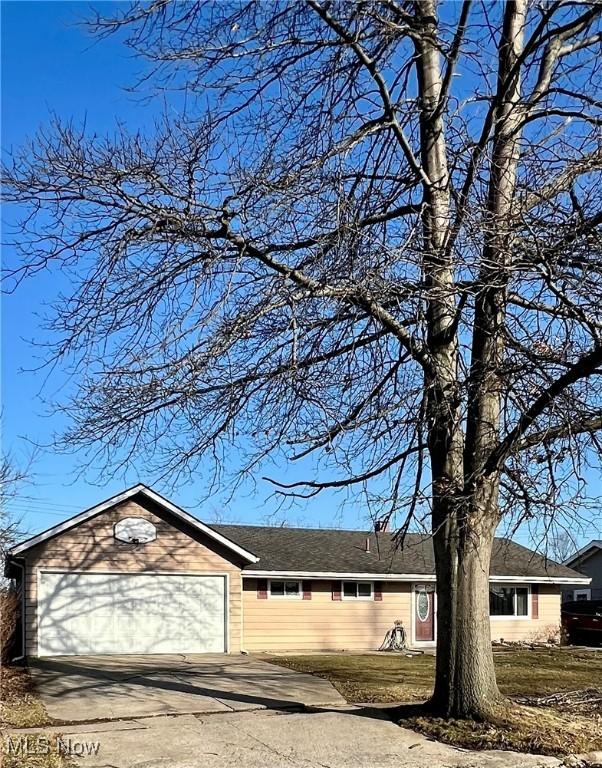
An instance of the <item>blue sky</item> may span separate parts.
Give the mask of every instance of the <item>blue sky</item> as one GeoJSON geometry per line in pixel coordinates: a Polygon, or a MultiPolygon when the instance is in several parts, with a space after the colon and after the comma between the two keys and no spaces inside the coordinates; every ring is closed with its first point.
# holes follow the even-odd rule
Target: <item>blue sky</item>
{"type": "MultiPolygon", "coordinates": [[[[355,504],[340,508],[340,499],[325,495],[307,504],[282,511],[265,482],[241,487],[233,500],[223,497],[204,498],[203,480],[168,490],[145,473],[143,462],[134,470],[115,476],[98,466],[81,477],[76,456],[60,454],[51,449],[33,449],[33,445],[49,445],[53,434],[61,431],[65,418],[53,412],[53,404],[71,385],[62,371],[37,370],[44,357],[43,342],[49,338],[43,325],[53,299],[68,286],[66,278],[55,268],[22,285],[15,294],[2,296],[2,358],[3,448],[23,465],[34,452],[30,483],[21,487],[11,510],[23,520],[23,527],[28,533],[43,529],[138,482],[146,482],[205,520],[256,523],[287,521],[291,524],[358,527],[366,525],[367,515],[355,504]]],[[[119,119],[130,127],[141,126],[152,117],[153,105],[142,104],[124,89],[134,81],[142,66],[115,37],[99,42],[90,38],[79,22],[89,17],[90,3],[75,2],[0,2],[2,29],[2,152],[19,146],[55,114],[78,121],[85,120],[90,130],[109,133],[119,119]]],[[[3,214],[3,243],[10,239],[9,225],[17,214],[8,207],[3,214]]],[[[290,481],[302,477],[302,467],[286,474],[290,481]]],[[[118,3],[94,3],[94,8],[114,8],[118,3]]],[[[2,257],[9,262],[11,254],[9,246],[2,257]]]]}
{"type": "MultiPolygon", "coordinates": [[[[1,2],[2,41],[2,151],[18,145],[48,121],[52,113],[85,121],[91,130],[108,133],[119,119],[131,128],[148,121],[154,107],[138,103],[123,87],[132,83],[141,65],[116,38],[93,41],[77,23],[88,15],[90,4],[77,2],[1,2]]],[[[42,324],[48,305],[66,283],[66,278],[55,269],[27,283],[15,294],[2,297],[2,358],[3,448],[23,463],[32,452],[32,444],[50,444],[53,432],[60,431],[65,417],[52,413],[52,402],[71,385],[62,372],[55,369],[48,378],[46,370],[35,370],[43,357],[41,346],[47,338],[42,324]]],[[[52,450],[38,449],[31,469],[32,482],[20,489],[20,495],[13,505],[13,511],[23,519],[23,528],[30,532],[47,527],[139,481],[154,485],[158,491],[166,490],[145,475],[143,464],[124,475],[114,476],[98,467],[84,477],[76,474],[77,457],[58,454],[52,450]]],[[[257,487],[244,486],[230,502],[221,496],[202,501],[202,477],[197,484],[186,484],[169,492],[173,500],[209,522],[218,515],[223,521],[244,522],[288,521],[293,524],[362,527],[368,520],[360,505],[348,504],[341,510],[338,497],[324,495],[287,512],[280,512],[275,501],[266,500],[270,488],[259,480],[257,487]]],[[[599,493],[599,478],[590,477],[592,494],[599,493]]],[[[302,476],[287,469],[288,480],[302,476]]],[[[9,208],[3,218],[9,222],[14,213],[9,208]]],[[[5,227],[3,243],[9,234],[5,227]]],[[[102,10],[103,2],[94,5],[102,10]]]]}
{"type": "MultiPolygon", "coordinates": [[[[87,4],[74,2],[1,2],[2,38],[2,150],[21,145],[24,139],[46,123],[53,112],[86,119],[100,130],[109,130],[117,115],[130,119],[136,116],[136,108],[120,88],[132,71],[132,61],[116,40],[100,45],[94,44],[76,24],[90,8],[87,4]]],[[[12,453],[19,463],[24,464],[33,451],[30,443],[49,444],[53,430],[60,429],[60,418],[52,418],[46,400],[52,401],[54,392],[69,385],[58,371],[44,387],[45,372],[35,372],[43,353],[30,344],[30,340],[43,343],[42,318],[46,312],[45,306],[51,301],[64,281],[55,270],[25,284],[16,294],[2,297],[2,360],[3,450],[12,453]]],[[[108,479],[105,488],[99,489],[73,477],[73,458],[38,449],[31,468],[34,483],[20,487],[20,498],[12,505],[28,530],[44,528],[120,489],[124,481],[108,479]]],[[[12,212],[6,210],[2,221],[10,220],[12,212]]],[[[3,243],[10,234],[3,225],[3,243]]]]}
{"type": "MultiPolygon", "coordinates": [[[[149,119],[151,107],[139,105],[125,90],[140,68],[116,38],[100,42],[92,41],[78,23],[89,13],[90,4],[75,2],[2,2],[2,151],[21,144],[25,138],[47,123],[52,113],[81,120],[100,133],[111,130],[117,119],[125,120],[130,128],[149,119]]],[[[52,413],[52,403],[70,384],[61,371],[36,371],[45,353],[39,346],[47,338],[42,325],[50,303],[67,281],[56,269],[22,285],[16,294],[2,297],[2,358],[3,450],[11,452],[21,464],[32,454],[32,444],[49,444],[53,433],[62,429],[63,417],[52,413]]],[[[77,458],[38,448],[31,469],[33,482],[22,487],[13,508],[29,531],[44,528],[139,481],[153,484],[153,478],[145,475],[143,467],[118,478],[102,472],[98,484],[89,482],[95,471],[85,478],[76,475],[77,458]]],[[[264,504],[264,495],[245,488],[225,510],[223,499],[211,499],[198,506],[202,492],[191,484],[175,490],[174,501],[189,507],[198,515],[212,520],[218,512],[226,521],[263,522],[270,513],[276,514],[276,504],[264,504]]],[[[286,514],[294,522],[335,524],[333,505],[325,514],[326,499],[309,512],[299,510],[286,514]]],[[[353,512],[344,521],[351,527],[361,522],[353,512]]],[[[15,212],[6,209],[3,219],[10,222],[15,212]]],[[[3,243],[10,235],[5,224],[3,243]]]]}

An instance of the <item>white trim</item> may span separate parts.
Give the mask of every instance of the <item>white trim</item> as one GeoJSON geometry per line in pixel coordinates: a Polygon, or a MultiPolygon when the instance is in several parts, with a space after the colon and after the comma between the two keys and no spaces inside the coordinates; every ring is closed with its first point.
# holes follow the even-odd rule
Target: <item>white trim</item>
{"type": "Polygon", "coordinates": [[[370,572],[348,572],[314,571],[276,571],[243,569],[242,574],[243,578],[293,578],[304,579],[308,578],[321,579],[347,580],[380,581],[384,580],[391,581],[409,581],[413,579],[421,579],[425,581],[435,581],[435,575],[390,574],[381,574],[370,572]]]}
{"type": "MultiPolygon", "coordinates": [[[[242,578],[280,578],[352,580],[417,582],[436,582],[435,574],[397,574],[393,573],[383,574],[368,572],[344,572],[300,571],[275,571],[246,569],[242,571],[242,578]]],[[[543,584],[563,584],[576,585],[581,584],[588,585],[592,579],[588,577],[575,578],[557,577],[500,576],[490,575],[490,582],[503,583],[513,583],[522,584],[526,583],[543,584]]]]}
{"type": "MultiPolygon", "coordinates": [[[[228,571],[222,574],[218,573],[213,575],[219,576],[223,576],[225,580],[225,590],[224,599],[225,603],[224,608],[224,653],[229,654],[231,650],[231,640],[230,635],[232,602],[231,597],[231,575],[228,571]]],[[[206,575],[203,573],[199,573],[199,575],[206,575]]]]}
{"type": "Polygon", "coordinates": [[[267,591],[268,599],[283,600],[299,600],[303,598],[303,590],[302,581],[297,579],[270,579],[268,582],[268,589],[267,591]],[[272,594],[272,582],[275,581],[285,583],[288,582],[295,582],[298,586],[298,591],[296,595],[282,594],[283,595],[272,594]]]}
{"type": "MultiPolygon", "coordinates": [[[[520,620],[520,621],[532,619],[532,592],[531,587],[528,583],[526,583],[513,585],[514,593],[513,604],[515,613],[507,615],[492,615],[490,611],[490,620],[494,621],[503,620],[520,620]],[[516,593],[516,589],[521,587],[527,589],[527,615],[516,615],[516,604],[517,598],[516,593]]],[[[492,586],[491,581],[489,586],[492,586]]]]}
{"type": "Polygon", "coordinates": [[[360,601],[374,601],[374,583],[371,581],[367,581],[346,579],[341,581],[341,601],[348,601],[356,602],[360,601]],[[360,596],[358,590],[356,589],[356,596],[345,596],[344,591],[345,583],[366,584],[370,586],[370,596],[360,596]]]}
{"type": "MultiPolygon", "coordinates": [[[[151,571],[147,570],[137,571],[82,569],[73,569],[57,568],[40,566],[35,569],[36,587],[36,608],[40,599],[41,574],[46,573],[100,575],[155,576],[194,576],[199,577],[206,576],[221,577],[225,578],[224,587],[224,654],[230,654],[230,572],[190,571],[151,571]]],[[[36,657],[40,658],[40,611],[36,609],[36,657]]]]}
{"type": "Polygon", "coordinates": [[[576,601],[578,600],[578,595],[583,594],[587,595],[586,596],[586,600],[591,600],[591,588],[587,588],[589,589],[583,589],[573,590],[573,600],[576,601]]]}
{"type": "MultiPolygon", "coordinates": [[[[240,618],[239,625],[240,623],[239,634],[239,649],[240,653],[246,653],[244,646],[244,585],[239,571],[238,575],[240,578],[240,603],[239,612],[240,618]]],[[[229,597],[230,606],[233,601],[229,597]]]]}
{"type": "Polygon", "coordinates": [[[421,581],[413,583],[411,589],[411,645],[422,648],[425,647],[435,647],[437,640],[437,600],[436,589],[431,593],[433,603],[432,607],[434,624],[434,637],[432,641],[424,641],[416,639],[416,588],[421,586],[428,585],[430,586],[432,582],[423,579],[421,581]]]}
{"type": "Polygon", "coordinates": [[[565,577],[541,577],[519,576],[502,576],[490,575],[490,582],[500,583],[523,584],[527,583],[534,584],[557,584],[561,585],[566,584],[587,584],[591,582],[591,578],[587,577],[577,577],[573,578],[565,577]]]}
{"type": "Polygon", "coordinates": [[[16,555],[93,517],[122,502],[127,500],[137,494],[142,494],[175,516],[244,558],[252,563],[257,563],[259,558],[192,516],[154,491],[141,484],[139,484],[55,526],[43,532],[28,539],[10,550],[9,555],[16,555]]]}

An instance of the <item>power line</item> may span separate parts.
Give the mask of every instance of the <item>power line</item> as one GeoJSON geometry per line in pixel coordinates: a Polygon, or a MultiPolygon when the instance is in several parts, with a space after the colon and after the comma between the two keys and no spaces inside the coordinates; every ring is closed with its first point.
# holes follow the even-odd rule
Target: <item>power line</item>
{"type": "Polygon", "coordinates": [[[55,503],[46,502],[45,500],[39,500],[25,499],[15,496],[10,499],[13,503],[17,503],[22,504],[29,506],[44,506],[49,508],[68,509],[80,509],[83,507],[80,505],[74,505],[55,503]]]}
{"type": "Polygon", "coordinates": [[[74,515],[72,510],[62,512],[55,510],[50,510],[38,508],[31,508],[7,504],[6,509],[10,512],[14,512],[18,514],[32,514],[49,515],[59,517],[69,517],[74,515]]]}
{"type": "Polygon", "coordinates": [[[53,501],[38,497],[19,495],[14,496],[14,501],[21,501],[34,504],[43,504],[51,507],[68,508],[79,509],[82,505],[53,501]]]}
{"type": "Polygon", "coordinates": [[[22,502],[12,502],[8,501],[6,504],[7,507],[18,507],[34,511],[47,511],[57,513],[73,514],[77,514],[77,510],[70,509],[57,507],[47,507],[43,505],[33,505],[28,503],[22,502]]]}

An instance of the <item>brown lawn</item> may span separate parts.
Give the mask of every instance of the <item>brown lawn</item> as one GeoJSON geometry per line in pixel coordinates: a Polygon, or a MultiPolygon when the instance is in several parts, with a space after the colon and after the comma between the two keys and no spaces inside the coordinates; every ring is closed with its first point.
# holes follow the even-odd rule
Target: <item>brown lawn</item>
{"type": "Polygon", "coordinates": [[[35,747],[37,734],[30,736],[33,751],[27,755],[10,753],[8,739],[19,737],[15,734],[11,737],[10,729],[15,728],[40,728],[39,736],[45,736],[42,726],[48,725],[50,721],[43,705],[35,693],[27,668],[19,667],[1,666],[0,671],[0,727],[2,731],[2,737],[0,741],[0,763],[3,768],[66,768],[73,765],[72,759],[57,753],[55,746],[55,739],[49,739],[49,743],[53,746],[47,755],[41,750],[36,753],[35,747]]]}
{"type": "MultiPolygon", "coordinates": [[[[495,657],[498,680],[501,691],[515,702],[515,706],[501,713],[494,721],[486,724],[473,721],[452,721],[426,716],[417,706],[402,707],[393,712],[402,725],[413,728],[446,742],[470,748],[509,749],[547,754],[564,754],[602,749],[602,652],[556,649],[497,651],[495,657]],[[537,701],[553,694],[561,694],[556,701],[537,701]]],[[[338,691],[351,703],[368,703],[415,704],[425,701],[431,693],[434,677],[434,657],[427,655],[407,657],[402,655],[340,653],[271,657],[272,662],[300,671],[311,673],[330,680],[338,691]]]]}

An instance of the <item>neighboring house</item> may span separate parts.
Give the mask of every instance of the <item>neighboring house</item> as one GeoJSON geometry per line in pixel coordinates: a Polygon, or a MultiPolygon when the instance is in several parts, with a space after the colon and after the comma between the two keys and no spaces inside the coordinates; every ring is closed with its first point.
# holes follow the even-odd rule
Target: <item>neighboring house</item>
{"type": "MultiPolygon", "coordinates": [[[[6,560],[6,575],[15,579],[23,601],[23,624],[27,656],[129,653],[174,653],[365,649],[377,649],[395,620],[401,620],[414,647],[433,645],[436,635],[435,579],[432,543],[428,536],[409,534],[402,552],[396,549],[391,533],[204,524],[145,486],[138,485],[14,547],[6,560]]],[[[491,637],[515,640],[546,637],[557,630],[560,618],[560,590],[566,583],[587,585],[590,580],[511,541],[497,539],[491,569],[491,637]]]]}
{"type": "Polygon", "coordinates": [[[577,585],[572,589],[563,591],[563,600],[577,600],[602,599],[602,540],[593,540],[565,561],[565,565],[592,579],[590,585],[577,585]]]}

